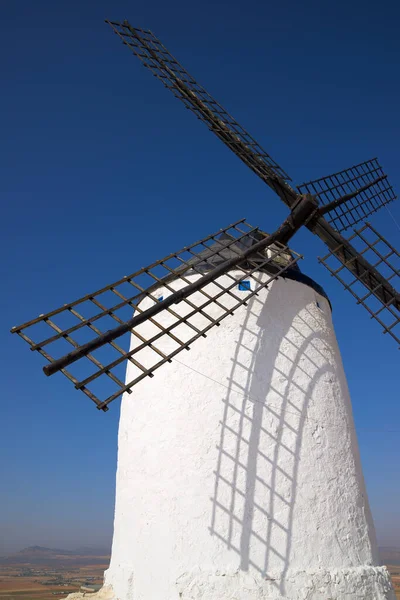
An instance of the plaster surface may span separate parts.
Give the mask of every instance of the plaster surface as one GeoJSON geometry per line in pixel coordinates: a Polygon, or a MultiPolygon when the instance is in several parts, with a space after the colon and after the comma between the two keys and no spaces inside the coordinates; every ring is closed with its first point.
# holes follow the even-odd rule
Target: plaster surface
{"type": "MultiPolygon", "coordinates": [[[[155,372],[154,378],[141,381],[130,394],[123,397],[120,416],[116,503],[112,555],[103,590],[90,597],[117,600],[261,600],[395,599],[387,570],[379,565],[375,533],[363,479],[348,390],[333,327],[329,302],[312,288],[295,281],[278,279],[195,343],[155,372]]],[[[175,342],[165,336],[158,341],[160,351],[171,350],[175,342]]],[[[140,363],[151,363],[153,350],[140,351],[140,363]]],[[[148,337],[154,325],[150,323],[139,326],[141,336],[148,337]]],[[[136,377],[135,365],[127,364],[127,382],[136,377]]],[[[173,316],[167,312],[159,317],[164,326],[173,322],[173,316]]],[[[220,307],[211,304],[206,312],[218,317],[220,307]]],[[[182,314],[189,309],[184,301],[173,308],[182,314]]],[[[183,324],[174,333],[183,339],[188,334],[183,324]]],[[[197,292],[190,301],[201,304],[205,297],[197,292]]],[[[156,293],[165,297],[171,292],[162,287],[156,293]]],[[[200,326],[203,318],[200,314],[191,322],[200,326]]],[[[214,284],[206,287],[210,294],[216,293],[214,284]]],[[[140,342],[132,335],[132,348],[140,342]]],[[[247,292],[233,291],[239,298],[247,292]]],[[[228,304],[234,300],[227,296],[224,301],[228,304]]],[[[146,298],[143,309],[152,303],[146,298]]]]}

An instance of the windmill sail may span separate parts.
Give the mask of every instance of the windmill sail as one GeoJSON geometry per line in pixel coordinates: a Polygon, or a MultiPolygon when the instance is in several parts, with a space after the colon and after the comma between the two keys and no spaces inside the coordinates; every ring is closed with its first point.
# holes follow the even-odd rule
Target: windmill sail
{"type": "Polygon", "coordinates": [[[110,21],[106,21],[114,31],[151,72],[189,109],[202,121],[252,170],[277,192],[288,205],[292,204],[296,194],[286,182],[291,180],[288,175],[238,122],[200,85],[195,80],[169,52],[151,31],[132,27],[126,20],[122,23],[110,21]]]}
{"type": "Polygon", "coordinates": [[[324,207],[331,208],[327,214],[327,218],[334,228],[341,232],[364,220],[383,206],[396,199],[394,191],[376,158],[362,163],[350,168],[333,174],[326,177],[308,182],[298,186],[299,193],[309,193],[316,197],[324,207]]]}
{"type": "MultiPolygon", "coordinates": [[[[122,23],[106,21],[123,41],[153,74],[201,120],[290,207],[291,213],[278,230],[269,236],[241,221],[97,291],[12,329],[49,362],[43,369],[48,376],[60,370],[101,409],[106,410],[109,403],[146,377],[153,377],[155,371],[208,332],[274,279],[294,269],[299,256],[290,251],[286,245],[293,234],[304,225],[328,246],[330,254],[321,261],[356,297],[383,326],[386,332],[399,341],[395,329],[398,324],[399,295],[392,285],[392,276],[382,270],[391,266],[388,259],[399,255],[391,248],[391,254],[378,254],[380,260],[375,264],[369,263],[364,250],[358,250],[349,241],[356,237],[362,239],[364,228],[347,241],[338,233],[396,197],[376,159],[299,187],[299,193],[287,183],[289,176],[230,115],[187,72],[150,31],[132,27],[126,20],[122,23]],[[135,368],[135,377],[128,383],[123,382],[126,361],[135,368]],[[348,283],[343,279],[343,272],[352,273],[354,281],[348,283]],[[372,297],[381,305],[372,309],[366,301],[372,297]],[[331,258],[339,260],[339,267],[332,268],[329,263],[331,258]],[[364,286],[366,293],[356,293],[356,283],[364,286]],[[390,313],[394,320],[388,323],[382,318],[390,313]],[[245,280],[248,286],[239,291],[238,285],[245,280]]],[[[376,242],[368,243],[368,250],[376,251],[376,242]]],[[[398,276],[398,266],[393,272],[398,276]]]]}
{"type": "Polygon", "coordinates": [[[355,264],[354,258],[346,254],[346,245],[340,245],[333,251],[319,260],[330,272],[356,299],[358,303],[364,306],[370,315],[382,326],[384,333],[388,333],[392,337],[400,344],[400,294],[397,290],[400,286],[400,253],[367,222],[361,229],[355,230],[353,235],[348,240],[356,250],[359,256],[364,259],[362,265],[358,260],[357,269],[354,268],[355,264]]]}
{"type": "Polygon", "coordinates": [[[146,377],[152,377],[156,370],[183,350],[190,350],[190,345],[243,305],[261,289],[296,265],[300,255],[294,253],[285,245],[277,242],[262,251],[255,252],[236,264],[234,269],[214,279],[178,303],[163,308],[168,296],[200,279],[207,271],[211,271],[233,257],[237,260],[255,244],[267,236],[244,221],[240,221],[97,291],[12,329],[49,362],[53,363],[72,347],[77,349],[101,336],[117,324],[124,325],[132,318],[132,313],[144,315],[151,307],[157,307],[158,314],[132,329],[128,328],[118,342],[114,339],[91,352],[85,354],[71,366],[71,370],[62,369],[63,374],[88,396],[100,409],[107,410],[107,405],[126,391],[130,393],[133,386],[146,377]],[[126,361],[131,363],[135,375],[131,381],[123,383],[126,361]]]}

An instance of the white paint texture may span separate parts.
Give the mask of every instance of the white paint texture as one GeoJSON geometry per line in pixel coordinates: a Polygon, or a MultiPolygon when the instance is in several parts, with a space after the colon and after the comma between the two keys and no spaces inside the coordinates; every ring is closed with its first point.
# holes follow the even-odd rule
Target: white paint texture
{"type": "MultiPolygon", "coordinates": [[[[134,393],[123,397],[120,420],[116,504],[111,565],[105,575],[106,596],[118,600],[231,600],[290,599],[294,600],[395,599],[387,571],[379,565],[375,534],[363,480],[348,390],[327,300],[302,283],[280,278],[212,330],[193,344],[190,351],[184,351],[134,388],[134,393]]],[[[162,337],[159,349],[174,349],[174,342],[162,337]]],[[[140,351],[139,361],[152,361],[151,350],[140,351]]],[[[146,338],[154,326],[146,323],[138,328],[146,338]]],[[[136,367],[128,363],[127,382],[134,378],[136,367]]],[[[169,313],[161,316],[164,325],[175,320],[169,313]]],[[[181,313],[189,309],[183,302],[173,309],[181,313]]],[[[184,326],[180,326],[174,334],[185,337],[184,326]]],[[[168,290],[161,288],[155,295],[168,296],[168,290]]],[[[205,301],[198,292],[191,301],[205,301]]],[[[206,311],[219,315],[216,305],[206,311]]],[[[234,291],[241,298],[248,292],[234,291]]],[[[215,295],[215,285],[206,289],[215,295]]]]}

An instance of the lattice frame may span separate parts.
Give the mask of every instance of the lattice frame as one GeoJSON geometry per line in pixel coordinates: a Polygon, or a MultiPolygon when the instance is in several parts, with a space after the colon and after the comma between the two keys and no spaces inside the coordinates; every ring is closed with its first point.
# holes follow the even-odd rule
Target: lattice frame
{"type": "Polygon", "coordinates": [[[356,259],[352,258],[347,260],[343,259],[343,254],[339,252],[340,246],[335,251],[328,254],[319,260],[328,270],[356,300],[360,304],[367,310],[371,318],[375,319],[381,326],[385,334],[387,333],[400,344],[400,295],[398,291],[400,282],[400,253],[367,222],[363,227],[355,231],[348,241],[357,249],[359,255],[367,259],[371,264],[371,269],[363,271],[356,275],[348,269],[348,265],[356,259]],[[391,285],[385,287],[374,278],[373,270],[377,270],[385,279],[386,283],[391,285]],[[382,291],[386,299],[386,303],[381,299],[382,291]],[[379,289],[381,294],[376,294],[379,289]],[[364,284],[368,280],[368,286],[364,284]]]}
{"type": "MultiPolygon", "coordinates": [[[[201,337],[206,337],[208,331],[241,306],[289,268],[295,266],[300,257],[283,244],[275,243],[263,252],[258,252],[235,266],[236,275],[225,273],[223,282],[218,278],[198,291],[149,319],[153,333],[144,332],[140,325],[121,337],[88,354],[62,372],[74,384],[76,389],[81,389],[101,410],[107,410],[108,404],[126,392],[131,393],[133,386],[146,377],[153,377],[155,371],[201,337]],[[241,296],[235,290],[239,282],[249,277],[255,282],[253,289],[241,296]],[[131,363],[131,369],[136,369],[136,376],[124,383],[126,362],[131,363]],[[138,356],[144,350],[152,355],[151,362],[146,355],[146,365],[138,356]],[[131,332],[136,342],[128,352],[131,332]],[[261,271],[269,272],[268,277],[259,275],[261,271]],[[164,347],[168,339],[168,352],[164,347]],[[111,385],[113,389],[104,395],[111,385]]],[[[157,290],[161,288],[169,295],[178,288],[186,286],[195,277],[202,276],[208,263],[210,271],[213,267],[212,260],[225,261],[227,251],[240,256],[250,243],[255,243],[266,234],[241,220],[134,273],[77,300],[12,329],[16,333],[49,362],[53,362],[67,351],[80,346],[106,331],[129,320],[134,310],[138,315],[161,300],[157,290]],[[48,327],[53,335],[48,336],[48,327]]]]}
{"type": "Polygon", "coordinates": [[[255,172],[263,178],[274,176],[290,182],[290,177],[237,121],[200,85],[169,52],[156,36],[149,30],[133,27],[126,21],[121,23],[106,20],[113,30],[149,70],[189,109],[202,121],[236,154],[255,172]]]}
{"type": "Polygon", "coordinates": [[[377,158],[361,163],[350,168],[317,180],[311,181],[298,186],[299,193],[309,193],[315,196],[323,206],[340,199],[345,196],[353,193],[376,181],[372,186],[359,192],[356,196],[351,198],[325,215],[328,221],[339,231],[343,231],[362,221],[388,203],[396,199],[394,191],[377,159],[377,158]]]}

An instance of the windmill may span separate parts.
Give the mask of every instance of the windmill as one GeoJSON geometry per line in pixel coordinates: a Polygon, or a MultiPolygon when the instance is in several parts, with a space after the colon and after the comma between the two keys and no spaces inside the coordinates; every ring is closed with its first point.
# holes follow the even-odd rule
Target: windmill
{"type": "Polygon", "coordinates": [[[288,175],[259,145],[178,63],[151,31],[132,27],[128,22],[105,22],[159,80],[279,196],[289,209],[289,215],[272,235],[241,220],[75,301],[12,329],[48,361],[43,370],[47,376],[60,371],[104,412],[115,399],[123,395],[120,420],[116,507],[112,559],[100,597],[127,599],[204,598],[394,598],[387,570],[379,566],[375,535],[360,464],[347,386],[332,324],[330,303],[322,287],[299,270],[300,256],[287,245],[302,226],[321,239],[330,252],[320,261],[382,328],[385,334],[400,343],[400,295],[394,287],[400,276],[398,251],[365,220],[396,197],[377,158],[294,188],[288,175]],[[347,239],[342,233],[357,226],[347,239]]]}

